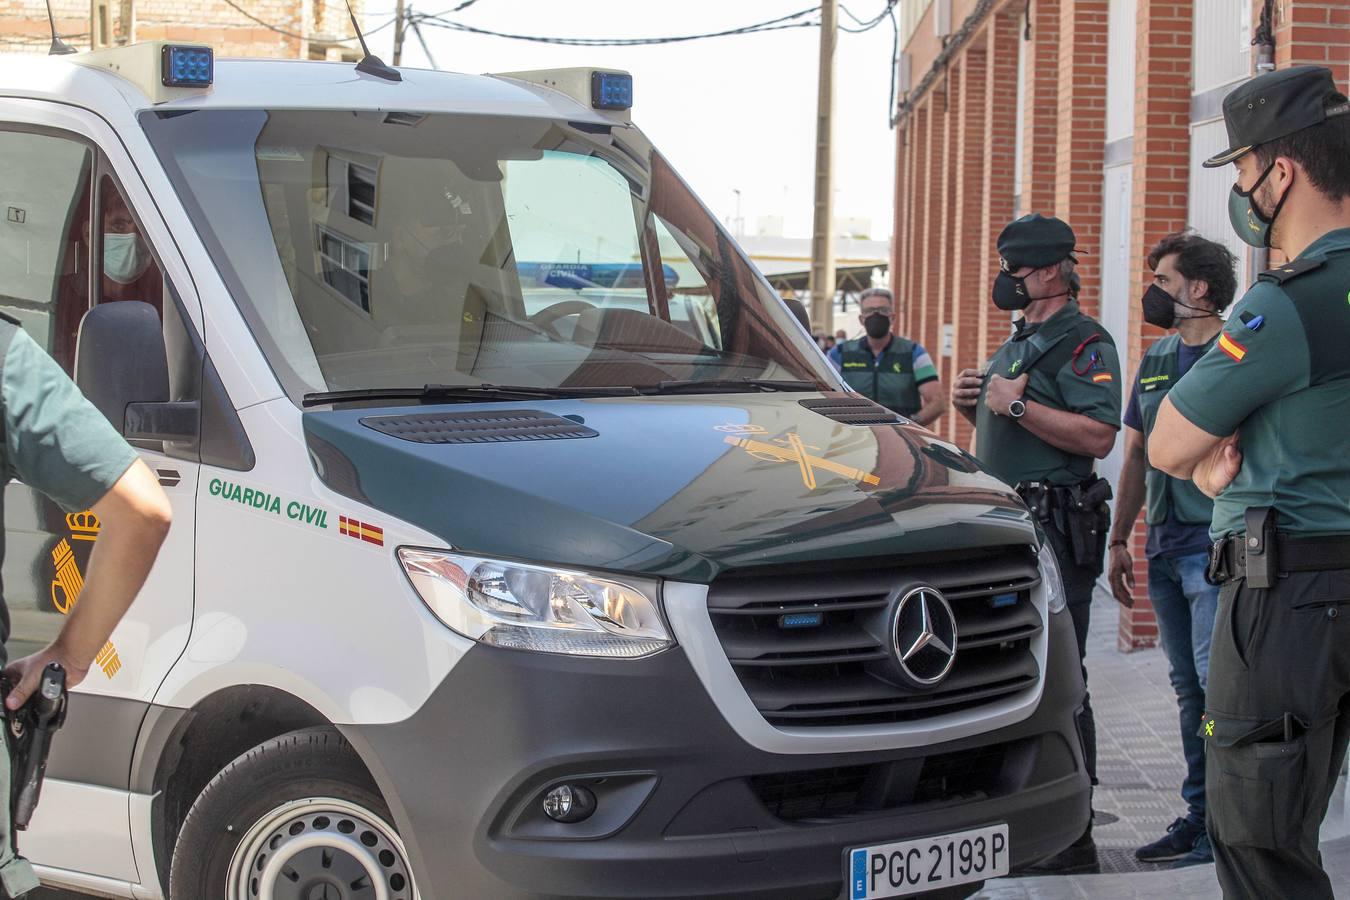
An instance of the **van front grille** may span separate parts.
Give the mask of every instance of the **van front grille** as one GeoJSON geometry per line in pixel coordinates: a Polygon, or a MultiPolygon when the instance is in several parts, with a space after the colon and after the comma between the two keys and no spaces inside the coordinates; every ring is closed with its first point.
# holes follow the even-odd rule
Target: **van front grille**
{"type": "Polygon", "coordinates": [[[1005,764],[1012,760],[1014,767],[1034,749],[1031,741],[1021,741],[940,754],[871,764],[759,775],[748,779],[752,792],[772,815],[786,821],[825,819],[879,812],[920,804],[961,802],[984,796],[992,796],[1017,787],[1013,779],[1004,778],[1005,764]]]}
{"type": "Polygon", "coordinates": [[[1045,624],[1031,596],[1040,581],[1035,552],[1028,546],[998,548],[944,563],[822,575],[776,574],[726,577],[711,584],[708,599],[710,616],[721,645],[752,702],[769,723],[785,727],[840,726],[914,721],[985,705],[1036,685],[1041,671],[1031,646],[1045,624]],[[957,641],[955,660],[948,675],[938,684],[925,689],[904,676],[893,636],[895,612],[901,598],[920,585],[936,589],[945,598],[955,617],[957,641]]]}

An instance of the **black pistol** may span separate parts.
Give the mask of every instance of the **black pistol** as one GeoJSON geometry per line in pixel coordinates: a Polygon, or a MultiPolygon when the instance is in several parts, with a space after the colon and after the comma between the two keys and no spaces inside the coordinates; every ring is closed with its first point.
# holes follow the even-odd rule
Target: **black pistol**
{"type": "Polygon", "coordinates": [[[38,689],[20,710],[8,712],[12,763],[11,816],[14,830],[26,830],[38,803],[47,765],[53,735],[63,725],[66,708],[66,673],[60,664],[53,662],[45,666],[38,689]]]}

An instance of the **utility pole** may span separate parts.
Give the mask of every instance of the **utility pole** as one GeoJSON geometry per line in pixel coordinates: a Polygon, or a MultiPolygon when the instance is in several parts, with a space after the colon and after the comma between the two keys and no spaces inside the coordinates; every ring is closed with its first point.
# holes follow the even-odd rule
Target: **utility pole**
{"type": "Polygon", "coordinates": [[[808,287],[811,305],[812,331],[828,334],[833,332],[833,302],[835,290],[835,278],[832,172],[832,151],[834,90],[833,79],[837,35],[838,0],[821,0],[820,49],[814,195],[814,215],[811,268],[808,287]]]}
{"type": "Polygon", "coordinates": [[[392,65],[396,67],[401,65],[403,46],[405,35],[405,0],[396,0],[394,28],[394,40],[392,58],[392,65]]]}

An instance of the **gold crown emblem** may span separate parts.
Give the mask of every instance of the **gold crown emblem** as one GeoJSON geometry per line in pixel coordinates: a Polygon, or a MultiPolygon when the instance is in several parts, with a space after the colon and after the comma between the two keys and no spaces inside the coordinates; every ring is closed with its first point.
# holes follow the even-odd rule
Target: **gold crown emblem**
{"type": "Polygon", "coordinates": [[[100,519],[91,511],[87,510],[82,512],[66,514],[66,522],[73,538],[80,540],[95,540],[101,528],[100,519]]]}

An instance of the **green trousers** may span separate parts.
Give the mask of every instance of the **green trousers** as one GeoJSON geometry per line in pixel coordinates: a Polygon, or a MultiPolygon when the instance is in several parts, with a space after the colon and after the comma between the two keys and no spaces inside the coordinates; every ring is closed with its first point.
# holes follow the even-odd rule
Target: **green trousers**
{"type": "Polygon", "coordinates": [[[1211,650],[1206,713],[1199,732],[1206,744],[1206,786],[1209,832],[1224,898],[1332,900],[1333,893],[1319,853],[1319,832],[1350,738],[1350,570],[1280,574],[1270,589],[1250,589],[1243,578],[1227,582],[1221,591],[1211,650]]]}

